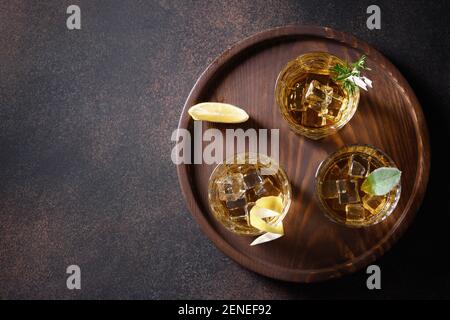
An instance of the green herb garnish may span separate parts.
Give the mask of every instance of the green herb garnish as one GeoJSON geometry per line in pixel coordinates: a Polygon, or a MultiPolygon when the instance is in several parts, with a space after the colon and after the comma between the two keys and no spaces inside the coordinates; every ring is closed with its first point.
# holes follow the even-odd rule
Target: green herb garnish
{"type": "Polygon", "coordinates": [[[377,169],[370,173],[361,186],[361,190],[371,195],[381,196],[386,194],[390,192],[395,186],[399,184],[401,175],[401,171],[396,168],[388,167],[382,167],[377,169]]]}
{"type": "Polygon", "coordinates": [[[342,82],[343,87],[349,94],[353,94],[357,86],[358,86],[367,91],[367,87],[372,87],[372,81],[366,77],[361,76],[361,71],[366,70],[370,71],[371,69],[365,66],[366,55],[362,55],[357,61],[351,64],[347,62],[343,64],[337,64],[330,69],[335,75],[333,76],[333,80],[338,82],[342,82]]]}

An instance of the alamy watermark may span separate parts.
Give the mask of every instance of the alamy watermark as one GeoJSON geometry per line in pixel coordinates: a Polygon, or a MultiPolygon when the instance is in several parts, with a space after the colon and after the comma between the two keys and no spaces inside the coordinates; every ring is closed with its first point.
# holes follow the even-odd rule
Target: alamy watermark
{"type": "Polygon", "coordinates": [[[79,6],[75,5],[71,5],[67,7],[66,13],[71,15],[67,18],[66,23],[66,25],[69,30],[80,30],[81,28],[81,10],[79,6]]]}
{"type": "MultiPolygon", "coordinates": [[[[213,128],[208,129],[203,132],[202,121],[194,121],[193,137],[188,129],[177,129],[173,131],[171,138],[176,144],[173,148],[171,154],[171,158],[174,164],[219,164],[224,162],[224,159],[231,159],[233,155],[246,152],[250,153],[267,155],[274,160],[273,166],[269,168],[260,170],[262,174],[271,174],[278,165],[279,161],[279,129],[255,129],[251,128],[246,130],[240,129],[226,129],[224,134],[221,130],[213,128]],[[203,146],[205,142],[207,145],[203,146]]],[[[256,161],[256,159],[250,159],[249,161],[256,161]]]]}
{"type": "Polygon", "coordinates": [[[75,290],[73,289],[80,290],[81,288],[81,270],[79,266],[77,265],[71,265],[67,267],[66,272],[66,273],[70,275],[67,279],[66,281],[66,285],[69,290],[75,290]]]}
{"type": "Polygon", "coordinates": [[[381,270],[379,266],[377,265],[371,265],[367,267],[366,272],[366,273],[371,275],[367,278],[366,285],[369,290],[377,289],[381,289],[381,270]]]}
{"type": "Polygon", "coordinates": [[[381,29],[381,10],[379,6],[377,5],[371,5],[367,7],[366,13],[371,15],[367,18],[366,25],[369,30],[380,29],[381,29]]]}

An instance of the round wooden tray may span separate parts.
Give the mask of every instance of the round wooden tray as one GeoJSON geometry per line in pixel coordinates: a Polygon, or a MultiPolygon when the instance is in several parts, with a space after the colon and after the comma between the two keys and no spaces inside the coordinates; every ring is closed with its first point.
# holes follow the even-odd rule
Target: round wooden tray
{"type": "Polygon", "coordinates": [[[215,101],[231,103],[243,107],[250,116],[250,121],[240,125],[230,125],[203,123],[203,129],[217,128],[223,131],[227,128],[280,128],[280,165],[285,169],[293,189],[293,201],[285,221],[285,236],[275,241],[253,247],[249,246],[253,238],[236,235],[228,231],[217,222],[209,211],[207,193],[208,180],[214,165],[179,165],[177,169],[181,188],[189,209],[201,228],[219,249],[244,267],[269,277],[296,282],[313,282],[337,277],[357,270],[369,264],[389,249],[410,224],[421,203],[428,181],[430,162],[428,134],[421,106],[407,82],[395,67],[382,55],[366,43],[346,34],[324,27],[302,26],[288,26],[262,32],[243,40],[227,50],[206,69],[194,86],[184,106],[178,126],[193,131],[193,122],[187,112],[190,106],[203,101],[215,101]],[[352,120],[336,134],[318,141],[314,141],[295,134],[282,117],[274,98],[274,89],[277,75],[287,62],[302,54],[311,51],[325,51],[347,60],[354,61],[362,54],[368,55],[367,64],[372,70],[368,76],[374,81],[374,88],[368,92],[362,91],[358,109],[352,120]],[[338,225],[328,220],[320,210],[314,195],[314,175],[319,164],[332,152],[345,145],[356,143],[371,144],[386,152],[396,163],[402,171],[402,194],[396,210],[383,222],[372,227],[356,229],[338,225]]]}

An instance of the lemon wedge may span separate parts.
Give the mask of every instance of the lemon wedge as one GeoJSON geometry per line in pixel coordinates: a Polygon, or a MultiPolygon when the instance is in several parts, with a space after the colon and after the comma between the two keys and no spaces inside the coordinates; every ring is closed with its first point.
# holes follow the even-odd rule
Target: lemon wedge
{"type": "Polygon", "coordinates": [[[212,122],[225,123],[241,123],[246,121],[249,119],[249,115],[242,109],[236,106],[230,104],[213,102],[203,102],[205,103],[200,103],[193,106],[188,110],[189,115],[195,120],[199,120],[212,122]]]}

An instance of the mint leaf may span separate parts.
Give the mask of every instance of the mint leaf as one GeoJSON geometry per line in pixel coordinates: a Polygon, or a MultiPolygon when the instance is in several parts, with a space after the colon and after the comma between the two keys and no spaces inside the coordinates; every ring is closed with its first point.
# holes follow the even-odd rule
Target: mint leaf
{"type": "Polygon", "coordinates": [[[361,190],[368,194],[373,195],[381,196],[386,194],[390,192],[400,181],[401,171],[396,168],[385,167],[381,167],[371,172],[361,186],[361,190]]]}

